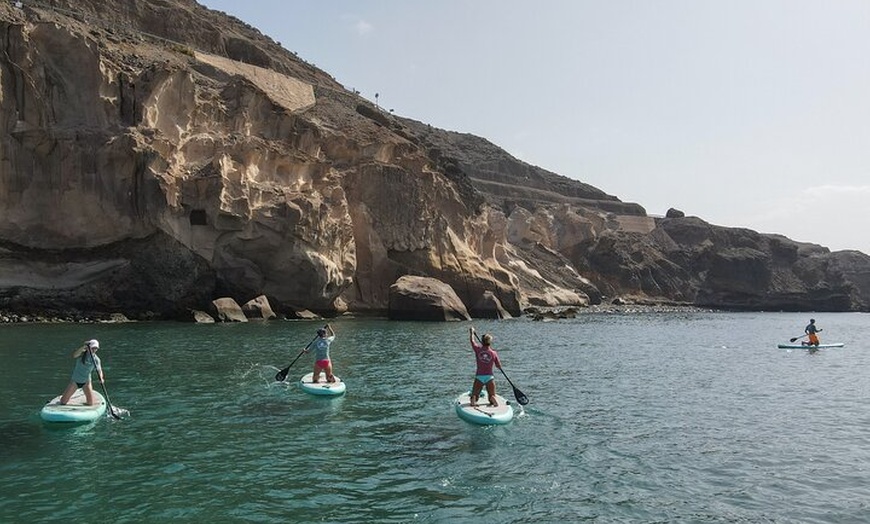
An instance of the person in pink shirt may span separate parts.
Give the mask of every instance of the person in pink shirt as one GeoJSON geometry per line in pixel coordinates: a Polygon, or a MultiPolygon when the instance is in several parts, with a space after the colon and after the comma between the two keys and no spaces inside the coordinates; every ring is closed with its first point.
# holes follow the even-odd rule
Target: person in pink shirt
{"type": "Polygon", "coordinates": [[[498,402],[496,399],[496,387],[493,372],[493,365],[501,370],[501,364],[497,353],[491,346],[493,338],[492,334],[487,333],[482,336],[480,345],[475,340],[475,331],[472,326],[469,330],[469,334],[471,346],[475,354],[476,364],[476,373],[470,397],[470,402],[471,406],[476,406],[483,386],[485,385],[490,406],[498,406],[498,402]]]}

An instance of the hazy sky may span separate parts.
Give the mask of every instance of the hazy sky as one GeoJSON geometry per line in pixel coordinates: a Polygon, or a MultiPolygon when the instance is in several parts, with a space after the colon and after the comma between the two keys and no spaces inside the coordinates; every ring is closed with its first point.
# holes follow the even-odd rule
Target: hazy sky
{"type": "Polygon", "coordinates": [[[736,0],[724,1],[522,0],[200,0],[202,4],[242,19],[363,96],[398,114],[446,129],[481,135],[524,161],[593,185],[625,201],[640,203],[651,214],[664,214],[671,206],[719,225],[745,227],[839,249],[870,251],[870,0],[736,0]]]}

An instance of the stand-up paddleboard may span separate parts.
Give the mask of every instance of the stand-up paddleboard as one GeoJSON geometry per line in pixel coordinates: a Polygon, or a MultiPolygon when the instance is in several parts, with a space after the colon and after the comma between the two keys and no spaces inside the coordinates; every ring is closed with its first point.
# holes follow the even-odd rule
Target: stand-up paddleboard
{"type": "Polygon", "coordinates": [[[79,388],[70,399],[68,403],[64,405],[60,404],[61,396],[57,396],[44,406],[40,412],[40,416],[45,422],[78,423],[89,422],[97,419],[105,414],[107,407],[105,399],[99,392],[95,391],[93,393],[97,403],[94,405],[88,405],[83,391],[79,388]]]}
{"type": "Polygon", "coordinates": [[[495,397],[498,403],[498,407],[490,407],[486,393],[482,391],[476,406],[472,407],[470,401],[470,392],[464,393],[455,399],[454,403],[456,412],[459,417],[468,422],[481,425],[486,425],[507,424],[513,419],[513,409],[507,400],[499,395],[495,397]]]}
{"type": "Polygon", "coordinates": [[[346,384],[339,377],[334,375],[335,382],[327,382],[325,373],[321,372],[317,383],[312,383],[313,373],[309,373],[303,376],[299,383],[301,389],[307,393],[314,395],[327,396],[335,396],[343,394],[346,389],[346,384]]]}
{"type": "Polygon", "coordinates": [[[844,347],[844,343],[833,343],[829,344],[810,345],[792,344],[778,344],[777,348],[784,349],[802,349],[811,350],[822,349],[839,348],[844,347]]]}

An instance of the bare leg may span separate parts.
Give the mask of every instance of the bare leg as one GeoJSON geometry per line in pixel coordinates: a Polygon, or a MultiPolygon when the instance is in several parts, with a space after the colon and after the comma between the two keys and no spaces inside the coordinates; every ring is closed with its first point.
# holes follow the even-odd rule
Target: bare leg
{"type": "Polygon", "coordinates": [[[318,383],[321,370],[321,368],[316,363],[314,366],[312,378],[312,383],[318,383]]]}
{"type": "Polygon", "coordinates": [[[85,395],[86,399],[86,403],[91,406],[96,405],[96,398],[95,400],[94,392],[91,381],[88,381],[83,387],[82,389],[85,395]]]}
{"type": "Polygon", "coordinates": [[[489,381],[486,385],[487,390],[487,394],[489,398],[489,404],[494,407],[498,407],[498,402],[496,399],[495,379],[489,381]]]}
{"type": "Polygon", "coordinates": [[[74,394],[78,388],[75,382],[71,381],[66,388],[62,394],[60,401],[60,405],[66,405],[74,394]]]}
{"type": "Polygon", "coordinates": [[[483,386],[482,382],[475,378],[470,396],[470,405],[474,408],[477,404],[481,390],[483,386]]]}
{"type": "Polygon", "coordinates": [[[331,383],[335,383],[335,378],[333,374],[333,368],[330,359],[330,363],[326,366],[325,370],[327,382],[331,383]]]}

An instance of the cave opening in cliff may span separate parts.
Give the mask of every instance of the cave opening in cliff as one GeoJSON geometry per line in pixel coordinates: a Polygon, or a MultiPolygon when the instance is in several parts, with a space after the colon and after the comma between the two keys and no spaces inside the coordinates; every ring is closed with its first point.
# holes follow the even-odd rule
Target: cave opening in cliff
{"type": "Polygon", "coordinates": [[[191,225],[201,225],[203,226],[208,225],[207,220],[207,216],[205,210],[201,209],[195,209],[191,211],[189,219],[191,225]]]}

